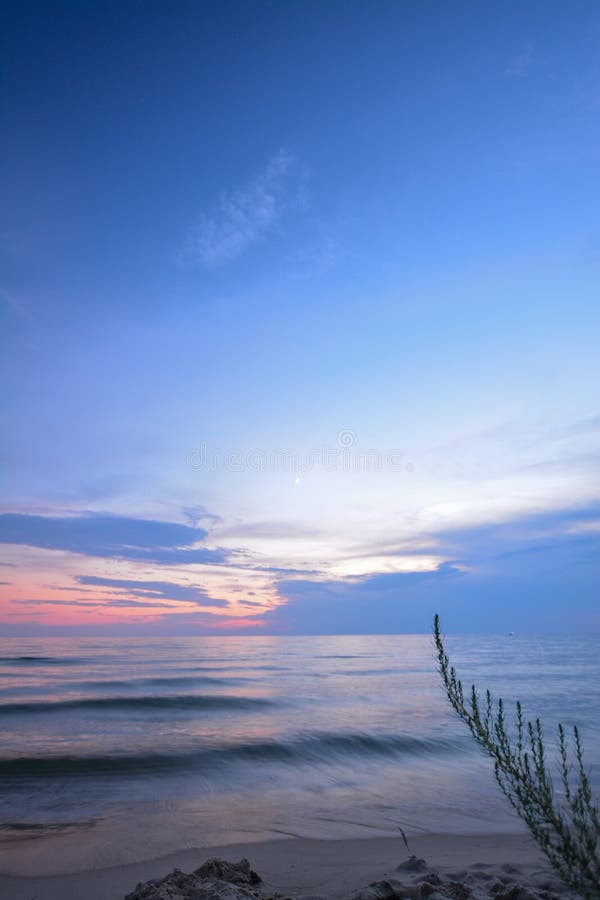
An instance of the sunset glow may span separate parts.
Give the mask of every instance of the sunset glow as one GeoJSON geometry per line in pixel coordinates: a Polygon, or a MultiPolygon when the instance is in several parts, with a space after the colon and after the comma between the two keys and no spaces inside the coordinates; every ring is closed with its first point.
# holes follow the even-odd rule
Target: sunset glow
{"type": "Polygon", "coordinates": [[[5,261],[0,289],[3,316],[5,397],[2,614],[7,634],[295,632],[427,631],[433,611],[446,604],[450,630],[534,629],[567,630],[597,628],[600,415],[598,354],[600,269],[598,218],[597,7],[584,3],[573,17],[559,4],[550,10],[433,6],[382,2],[375,17],[345,5],[182,5],[180,15],[123,5],[113,33],[102,5],[70,5],[64,21],[42,4],[31,21],[16,6],[5,31],[4,113],[11,138],[2,170],[5,261]]]}

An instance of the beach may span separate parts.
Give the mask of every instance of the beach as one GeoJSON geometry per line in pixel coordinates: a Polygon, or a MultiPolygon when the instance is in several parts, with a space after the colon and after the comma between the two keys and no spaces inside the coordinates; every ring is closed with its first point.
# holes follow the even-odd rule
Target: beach
{"type": "Polygon", "coordinates": [[[0,900],[558,900],[576,888],[586,900],[600,900],[600,178],[600,0],[458,0],[4,0],[0,23],[0,116],[5,126],[0,170],[2,485],[0,508],[0,900]]]}
{"type": "MultiPolygon", "coordinates": [[[[532,884],[546,869],[521,822],[497,789],[490,764],[452,712],[441,689],[429,635],[256,638],[189,638],[158,642],[111,639],[13,640],[4,644],[1,718],[3,729],[0,852],[1,894],[8,899],[123,898],[141,881],[166,876],[175,867],[191,873],[212,856],[236,862],[245,857],[264,880],[264,890],[294,897],[349,897],[375,880],[405,881],[410,889],[431,871],[465,885],[470,895],[504,881],[532,884]],[[426,861],[421,869],[396,870],[411,854],[426,861]],[[513,873],[501,866],[525,867],[513,873]]],[[[520,696],[527,715],[541,714],[552,753],[555,722],[580,723],[593,786],[597,786],[599,656],[595,637],[551,638],[453,637],[448,646],[464,679],[503,693],[508,702],[520,696]]]]}
{"type": "MultiPolygon", "coordinates": [[[[374,883],[386,881],[409,888],[422,883],[429,874],[436,873],[441,881],[441,888],[453,884],[454,895],[459,896],[461,884],[474,897],[507,896],[515,884],[525,891],[521,896],[542,896],[544,890],[569,896],[550,872],[544,859],[524,833],[510,835],[461,835],[439,834],[408,836],[409,854],[400,837],[353,840],[330,840],[288,839],[186,850],[138,863],[79,871],[57,873],[60,863],[52,852],[52,841],[45,847],[26,842],[23,853],[15,854],[15,869],[22,872],[27,856],[38,873],[32,876],[4,874],[0,877],[0,895],[7,900],[110,900],[121,900],[140,883],[165,876],[175,868],[190,872],[215,855],[231,861],[247,858],[264,881],[259,887],[267,895],[276,893],[296,899],[319,898],[334,900],[351,897],[374,883]],[[412,856],[425,861],[425,867],[397,869],[412,856]]],[[[7,872],[5,859],[2,871],[7,872]]]]}

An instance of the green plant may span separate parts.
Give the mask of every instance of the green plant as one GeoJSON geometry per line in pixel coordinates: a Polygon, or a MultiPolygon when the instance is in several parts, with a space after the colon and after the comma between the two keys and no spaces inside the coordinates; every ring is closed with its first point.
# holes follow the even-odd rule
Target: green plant
{"type": "Polygon", "coordinates": [[[572,728],[574,751],[570,751],[564,727],[558,725],[559,769],[562,792],[560,800],[556,798],[551,776],[548,770],[540,719],[533,722],[524,720],[521,704],[517,702],[514,732],[509,735],[502,698],[495,701],[488,689],[483,702],[473,684],[468,699],[443,646],[439,617],[435,614],[433,632],[439,668],[446,694],[453,708],[468,728],[475,740],[493,759],[496,780],[501,790],[528,828],[532,836],[566,885],[584,897],[600,897],[600,812],[592,796],[589,779],[584,767],[581,737],[577,727],[572,728]]]}

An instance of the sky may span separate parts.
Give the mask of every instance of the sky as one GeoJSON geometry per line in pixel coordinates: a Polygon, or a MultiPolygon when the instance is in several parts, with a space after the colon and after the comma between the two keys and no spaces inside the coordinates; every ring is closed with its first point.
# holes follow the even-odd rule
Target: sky
{"type": "Polygon", "coordinates": [[[426,632],[436,611],[450,632],[600,632],[600,177],[600,8],[596,0],[507,2],[247,0],[243,2],[22,2],[5,5],[0,39],[1,209],[2,406],[1,616],[4,635],[284,634],[426,632]]]}

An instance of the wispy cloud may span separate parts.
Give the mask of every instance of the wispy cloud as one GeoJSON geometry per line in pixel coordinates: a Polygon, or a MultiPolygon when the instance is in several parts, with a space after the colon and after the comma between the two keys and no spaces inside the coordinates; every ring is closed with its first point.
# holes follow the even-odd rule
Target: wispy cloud
{"type": "Polygon", "coordinates": [[[220,516],[211,513],[202,505],[196,504],[198,505],[183,507],[181,511],[183,514],[190,522],[193,527],[197,526],[198,522],[203,521],[214,523],[218,523],[222,521],[220,516]]]}
{"type": "Polygon", "coordinates": [[[563,435],[568,437],[582,435],[600,433],[600,415],[593,415],[583,419],[581,419],[566,426],[562,430],[563,435]]]}
{"type": "Polygon", "coordinates": [[[169,601],[192,603],[196,605],[222,607],[228,606],[228,600],[212,598],[204,588],[196,585],[183,585],[175,582],[120,579],[84,575],[75,577],[79,584],[90,586],[111,587],[122,593],[126,593],[134,596],[169,601]]]}
{"type": "Polygon", "coordinates": [[[284,540],[315,536],[319,537],[323,536],[323,532],[318,531],[314,528],[282,520],[277,521],[271,520],[263,520],[243,523],[239,522],[222,529],[219,533],[220,537],[253,538],[276,540],[284,540]]]}
{"type": "Polygon", "coordinates": [[[319,569],[285,567],[275,566],[260,565],[248,567],[253,571],[263,572],[271,574],[282,575],[316,575],[320,574],[319,569]]]}
{"type": "Polygon", "coordinates": [[[9,603],[21,606],[49,606],[80,607],[92,609],[103,608],[144,608],[157,607],[161,609],[174,605],[164,602],[160,602],[127,598],[100,598],[93,600],[85,598],[61,600],[57,599],[46,598],[44,599],[12,599],[9,603]]]}
{"type": "Polygon", "coordinates": [[[189,229],[177,258],[181,264],[211,268],[224,265],[240,257],[254,243],[265,236],[283,214],[301,195],[303,182],[302,171],[295,157],[285,150],[281,150],[268,163],[265,169],[243,187],[231,193],[223,193],[215,210],[209,215],[204,215],[189,229]]]}

